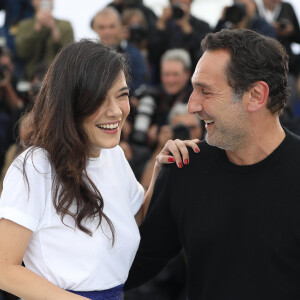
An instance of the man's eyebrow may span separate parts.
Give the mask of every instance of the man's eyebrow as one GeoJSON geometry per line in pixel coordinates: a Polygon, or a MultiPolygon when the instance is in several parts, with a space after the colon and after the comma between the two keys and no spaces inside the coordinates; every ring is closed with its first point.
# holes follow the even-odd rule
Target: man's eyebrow
{"type": "Polygon", "coordinates": [[[211,89],[211,86],[207,84],[200,82],[192,82],[193,85],[199,87],[210,89],[211,89]]]}

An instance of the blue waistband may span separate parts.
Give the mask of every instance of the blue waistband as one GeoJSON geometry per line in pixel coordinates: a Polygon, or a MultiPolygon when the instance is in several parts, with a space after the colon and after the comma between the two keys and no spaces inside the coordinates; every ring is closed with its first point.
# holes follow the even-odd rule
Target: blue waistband
{"type": "Polygon", "coordinates": [[[90,299],[95,300],[120,300],[122,299],[122,295],[123,289],[124,284],[118,286],[107,290],[97,291],[81,292],[83,291],[74,291],[70,290],[68,291],[90,299]]]}

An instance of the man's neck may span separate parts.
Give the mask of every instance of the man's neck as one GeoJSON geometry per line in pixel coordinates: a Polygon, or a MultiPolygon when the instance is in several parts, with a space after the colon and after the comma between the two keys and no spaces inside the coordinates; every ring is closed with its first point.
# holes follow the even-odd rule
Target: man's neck
{"type": "Polygon", "coordinates": [[[272,11],[275,9],[276,4],[272,3],[273,2],[263,0],[264,6],[267,10],[272,11]]]}
{"type": "Polygon", "coordinates": [[[257,163],[261,161],[271,154],[282,142],[284,139],[286,134],[280,124],[279,119],[276,119],[275,123],[271,122],[268,124],[264,124],[264,126],[259,126],[253,129],[249,135],[249,139],[247,139],[247,143],[237,150],[235,151],[226,151],[227,156],[230,161],[235,164],[240,165],[249,165],[257,163]]]}

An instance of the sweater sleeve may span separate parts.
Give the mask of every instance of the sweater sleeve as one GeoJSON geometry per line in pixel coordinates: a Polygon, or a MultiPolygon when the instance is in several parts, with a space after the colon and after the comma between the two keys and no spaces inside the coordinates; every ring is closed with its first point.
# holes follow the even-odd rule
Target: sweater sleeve
{"type": "Polygon", "coordinates": [[[167,167],[163,167],[157,179],[154,189],[153,195],[147,216],[140,228],[141,238],[140,246],[129,274],[129,276],[125,286],[126,289],[130,289],[140,285],[154,277],[168,262],[168,261],[179,253],[181,249],[177,227],[173,212],[176,202],[173,207],[174,196],[172,192],[170,173],[171,168],[167,167]]]}

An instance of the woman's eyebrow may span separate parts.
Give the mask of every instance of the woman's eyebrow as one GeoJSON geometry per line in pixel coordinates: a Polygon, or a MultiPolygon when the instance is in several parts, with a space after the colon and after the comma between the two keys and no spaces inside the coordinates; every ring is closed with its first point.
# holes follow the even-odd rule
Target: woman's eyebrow
{"type": "Polygon", "coordinates": [[[127,87],[121,87],[123,88],[119,89],[119,92],[124,91],[124,90],[129,91],[129,87],[125,86],[127,87]]]}

